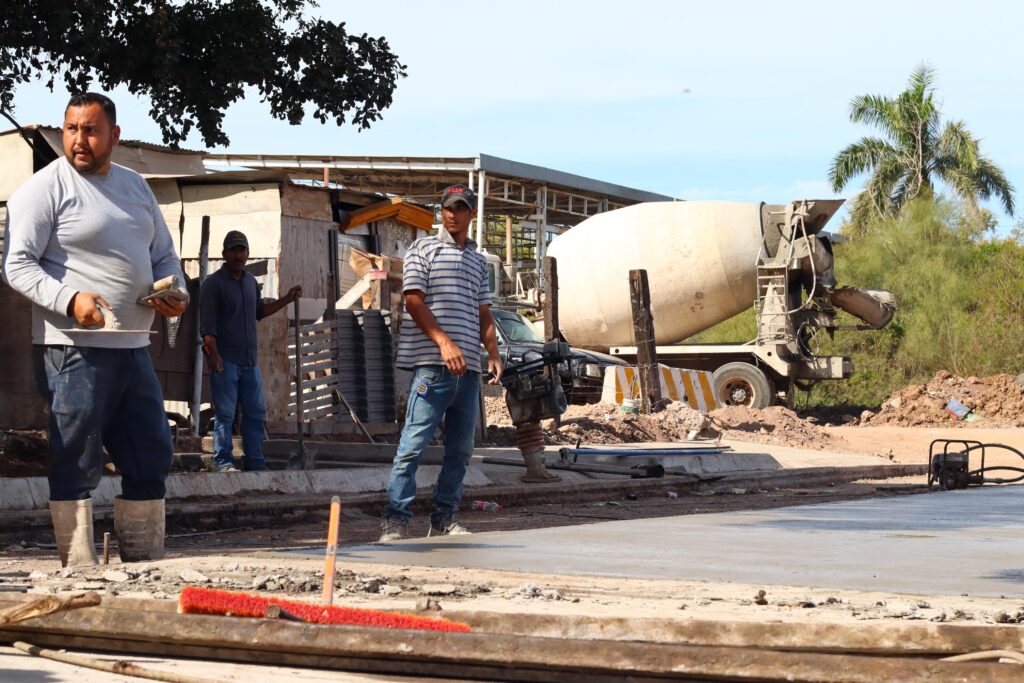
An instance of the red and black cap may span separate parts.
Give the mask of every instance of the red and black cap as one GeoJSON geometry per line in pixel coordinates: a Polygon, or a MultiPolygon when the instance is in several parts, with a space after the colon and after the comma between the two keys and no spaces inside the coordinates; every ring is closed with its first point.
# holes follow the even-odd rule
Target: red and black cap
{"type": "Polygon", "coordinates": [[[447,208],[460,201],[466,204],[471,210],[476,208],[477,202],[477,198],[475,192],[465,185],[459,184],[447,187],[442,194],[441,206],[447,208]]]}

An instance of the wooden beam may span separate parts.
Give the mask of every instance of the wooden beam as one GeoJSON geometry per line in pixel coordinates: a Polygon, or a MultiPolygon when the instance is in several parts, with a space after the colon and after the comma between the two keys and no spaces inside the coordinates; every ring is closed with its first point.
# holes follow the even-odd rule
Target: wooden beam
{"type": "Polygon", "coordinates": [[[715,680],[871,683],[893,680],[959,681],[966,683],[1017,681],[1021,672],[1017,666],[986,663],[956,663],[901,656],[886,657],[782,651],[742,647],[713,647],[671,643],[551,638],[478,632],[461,633],[321,625],[270,620],[98,608],[47,616],[0,630],[1,641],[25,640],[42,646],[81,647],[106,651],[201,656],[218,660],[267,661],[268,655],[280,663],[386,674],[412,673],[450,678],[519,681],[715,680]]]}
{"type": "Polygon", "coordinates": [[[643,269],[629,271],[631,300],[633,319],[633,332],[634,344],[637,348],[638,364],[638,375],[641,398],[641,410],[645,413],[656,412],[664,408],[665,402],[662,396],[655,342],[653,318],[650,307],[650,292],[647,271],[643,269]]]}

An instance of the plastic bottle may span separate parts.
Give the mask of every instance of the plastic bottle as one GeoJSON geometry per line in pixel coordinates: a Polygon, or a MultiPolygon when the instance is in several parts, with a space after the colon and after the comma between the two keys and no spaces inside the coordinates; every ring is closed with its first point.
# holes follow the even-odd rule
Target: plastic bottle
{"type": "Polygon", "coordinates": [[[482,501],[478,500],[472,502],[472,508],[473,510],[489,512],[499,512],[503,510],[503,506],[493,501],[482,501]]]}

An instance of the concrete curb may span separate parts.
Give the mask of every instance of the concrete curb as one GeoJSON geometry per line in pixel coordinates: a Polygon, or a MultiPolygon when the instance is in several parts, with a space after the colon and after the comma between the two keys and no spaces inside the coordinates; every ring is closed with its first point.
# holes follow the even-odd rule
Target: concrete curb
{"type": "MultiPolygon", "coordinates": [[[[282,494],[295,495],[358,493],[385,490],[390,473],[390,468],[376,466],[370,467],[327,470],[209,473],[205,472],[173,474],[167,480],[167,504],[190,498],[218,498],[236,500],[242,497],[282,494]]],[[[48,480],[44,477],[0,479],[0,512],[47,510],[49,495],[48,480]]],[[[121,489],[119,476],[105,476],[92,494],[95,508],[111,506],[121,489]]],[[[478,468],[469,468],[464,484],[468,486],[490,486],[493,482],[478,468]]],[[[421,465],[417,475],[418,483],[433,482],[437,477],[441,466],[421,465]]]]}

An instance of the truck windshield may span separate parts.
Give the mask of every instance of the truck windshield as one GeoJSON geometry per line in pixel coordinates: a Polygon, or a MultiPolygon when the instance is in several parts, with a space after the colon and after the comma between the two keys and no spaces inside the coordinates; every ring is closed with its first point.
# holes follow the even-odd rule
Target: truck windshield
{"type": "Polygon", "coordinates": [[[520,316],[513,314],[502,314],[494,315],[495,321],[505,338],[512,342],[542,342],[540,338],[526,320],[520,316]]]}

